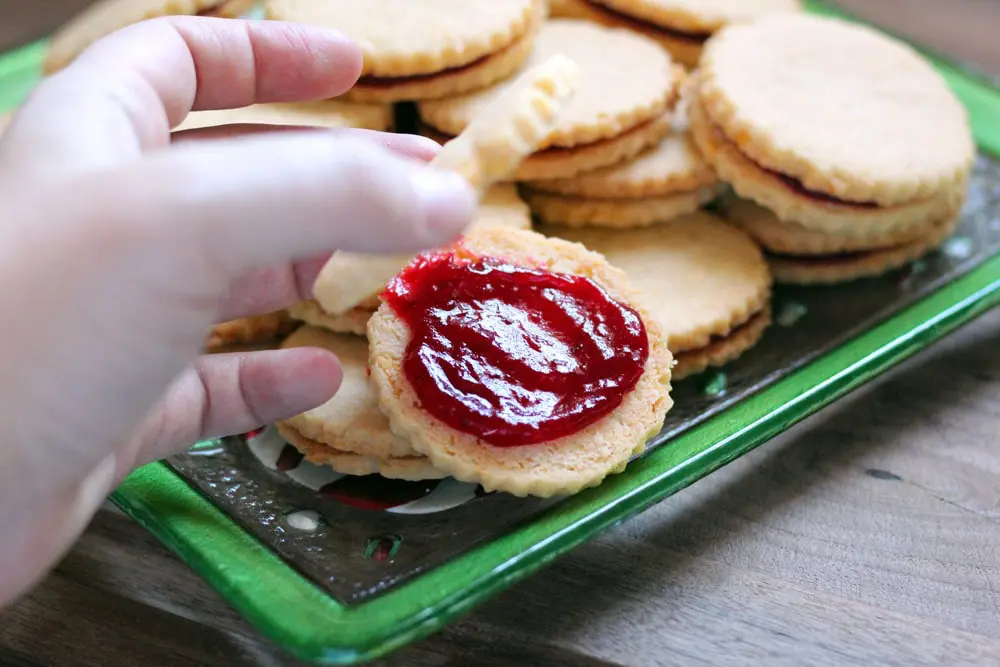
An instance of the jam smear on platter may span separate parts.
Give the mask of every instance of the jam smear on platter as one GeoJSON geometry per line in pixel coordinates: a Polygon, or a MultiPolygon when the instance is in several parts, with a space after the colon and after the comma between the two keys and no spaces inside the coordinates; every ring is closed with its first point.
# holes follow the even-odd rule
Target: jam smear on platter
{"type": "Polygon", "coordinates": [[[589,278],[517,266],[493,259],[458,256],[457,252],[442,252],[419,257],[390,282],[383,296],[412,333],[403,360],[403,373],[414,389],[423,409],[450,427],[498,447],[538,444],[576,433],[616,408],[641,377],[649,352],[648,334],[638,313],[615,300],[589,278]]]}

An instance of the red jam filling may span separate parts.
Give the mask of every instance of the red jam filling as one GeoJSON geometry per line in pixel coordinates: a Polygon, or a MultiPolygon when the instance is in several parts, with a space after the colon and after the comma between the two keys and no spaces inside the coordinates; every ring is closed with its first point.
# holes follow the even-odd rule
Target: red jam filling
{"type": "Polygon", "coordinates": [[[797,179],[779,172],[757,165],[771,176],[781,181],[784,186],[799,195],[821,202],[834,205],[859,208],[864,209],[875,209],[879,207],[878,203],[870,202],[857,202],[844,200],[828,194],[806,188],[802,182],[797,179]]]}
{"type": "Polygon", "coordinates": [[[688,32],[667,27],[634,17],[620,12],[596,0],[584,0],[593,10],[607,15],[614,19],[639,32],[646,31],[659,33],[675,40],[689,42],[696,45],[703,44],[713,35],[709,32],[688,32]]]}
{"type": "Polygon", "coordinates": [[[461,258],[450,252],[419,257],[387,286],[384,298],[412,332],[404,355],[403,373],[414,389],[423,409],[450,427],[500,447],[536,444],[576,433],[615,409],[640,378],[650,349],[644,323],[635,311],[614,299],[588,278],[515,266],[491,259],[461,258]]]}

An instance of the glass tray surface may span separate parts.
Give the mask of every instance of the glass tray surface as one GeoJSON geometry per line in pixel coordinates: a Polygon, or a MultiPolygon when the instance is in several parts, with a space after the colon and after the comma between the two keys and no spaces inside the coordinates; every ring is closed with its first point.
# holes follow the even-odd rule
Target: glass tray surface
{"type": "MultiPolygon", "coordinates": [[[[777,288],[774,299],[775,322],[759,345],[730,366],[675,384],[673,409],[645,455],[599,487],[567,499],[521,500],[453,481],[408,483],[369,478],[350,479],[306,463],[269,428],[255,434],[201,443],[186,454],[135,471],[113,496],[114,502],[177,553],[264,634],[302,659],[331,664],[355,663],[380,656],[432,632],[607,527],[628,518],[735,459],[1000,302],[1000,160],[1000,99],[1000,92],[982,78],[929,54],[969,110],[980,152],[960,228],[941,250],[898,272],[877,279],[830,287],[777,288]]],[[[36,82],[44,45],[41,41],[0,57],[0,110],[17,105],[36,82]]],[[[820,3],[809,3],[812,11],[834,13],[820,3]]]]}

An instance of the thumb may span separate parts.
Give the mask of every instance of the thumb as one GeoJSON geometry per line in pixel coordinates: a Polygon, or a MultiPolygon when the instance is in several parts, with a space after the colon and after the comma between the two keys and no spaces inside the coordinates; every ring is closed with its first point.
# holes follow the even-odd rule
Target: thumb
{"type": "Polygon", "coordinates": [[[152,155],[138,164],[123,169],[115,180],[114,206],[122,220],[139,220],[169,247],[186,246],[189,252],[205,253],[233,264],[227,268],[234,272],[274,265],[339,249],[365,253],[413,252],[449,242],[471,222],[476,206],[475,194],[462,177],[398,156],[373,142],[350,136],[312,132],[257,136],[184,145],[152,155]]]}

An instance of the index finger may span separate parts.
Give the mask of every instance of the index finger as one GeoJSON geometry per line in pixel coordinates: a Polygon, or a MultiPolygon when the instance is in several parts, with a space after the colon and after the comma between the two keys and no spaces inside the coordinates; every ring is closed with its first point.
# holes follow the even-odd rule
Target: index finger
{"type": "Polygon", "coordinates": [[[170,144],[170,131],[192,110],[236,108],[256,103],[308,101],[334,97],[349,89],[361,73],[361,53],[357,46],[335,31],[317,27],[270,21],[247,21],[193,17],[171,17],[147,21],[127,27],[94,44],[67,68],[42,82],[29,99],[7,137],[0,158],[16,154],[19,171],[70,170],[115,166],[146,151],[170,144]]]}

